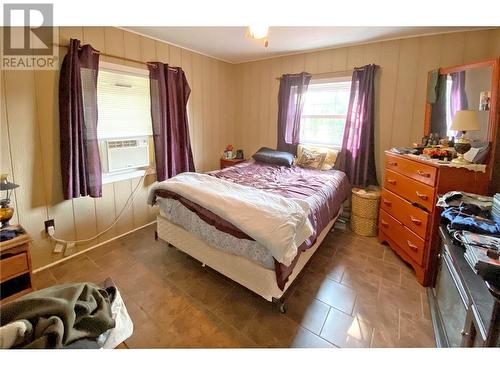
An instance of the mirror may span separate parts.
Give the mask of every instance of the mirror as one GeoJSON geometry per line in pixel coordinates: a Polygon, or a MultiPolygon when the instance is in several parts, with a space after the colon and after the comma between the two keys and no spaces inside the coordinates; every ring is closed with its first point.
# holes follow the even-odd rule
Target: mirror
{"type": "Polygon", "coordinates": [[[430,95],[428,100],[431,105],[430,114],[430,124],[429,131],[425,134],[434,133],[439,134],[440,138],[455,136],[459,135],[457,131],[450,130],[451,125],[456,112],[460,110],[471,110],[476,112],[480,130],[467,132],[467,137],[473,141],[485,142],[489,141],[489,130],[490,116],[492,105],[492,87],[493,65],[460,69],[451,69],[451,72],[445,72],[449,69],[440,69],[438,74],[433,77],[431,72],[429,82],[430,90],[435,89],[435,95],[430,95]]]}

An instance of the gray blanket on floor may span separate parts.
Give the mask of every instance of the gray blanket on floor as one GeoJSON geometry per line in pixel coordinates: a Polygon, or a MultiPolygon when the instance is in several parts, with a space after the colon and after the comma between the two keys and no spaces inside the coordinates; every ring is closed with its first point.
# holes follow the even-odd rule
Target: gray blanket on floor
{"type": "Polygon", "coordinates": [[[95,338],[109,329],[114,328],[115,323],[112,317],[110,299],[106,291],[91,283],[75,283],[71,284],[59,285],[34,292],[10,303],[0,306],[0,327],[15,321],[23,321],[27,327],[23,336],[18,338],[15,346],[25,348],[60,348],[68,345],[77,340],[85,338],[95,338]]]}

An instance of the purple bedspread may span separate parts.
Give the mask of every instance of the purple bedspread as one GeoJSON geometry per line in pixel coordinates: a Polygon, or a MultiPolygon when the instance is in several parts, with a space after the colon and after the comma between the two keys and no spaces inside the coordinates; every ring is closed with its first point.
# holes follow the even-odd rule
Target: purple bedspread
{"type": "Polygon", "coordinates": [[[307,200],[311,207],[309,218],[314,229],[314,233],[299,249],[304,250],[312,246],[320,233],[337,214],[343,202],[348,198],[350,191],[350,184],[344,172],[336,170],[323,171],[312,169],[307,169],[295,166],[290,167],[278,166],[253,161],[239,164],[233,167],[208,173],[216,177],[281,195],[290,198],[298,198],[307,200]]]}

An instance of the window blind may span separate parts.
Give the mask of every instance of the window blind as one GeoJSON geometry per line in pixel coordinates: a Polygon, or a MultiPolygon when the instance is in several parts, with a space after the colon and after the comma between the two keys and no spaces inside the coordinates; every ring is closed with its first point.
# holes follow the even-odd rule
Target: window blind
{"type": "Polygon", "coordinates": [[[152,135],[152,127],[150,107],[150,95],[149,78],[146,76],[136,75],[131,73],[100,69],[98,76],[97,94],[98,106],[98,123],[97,130],[99,139],[143,136],[152,135]]]}

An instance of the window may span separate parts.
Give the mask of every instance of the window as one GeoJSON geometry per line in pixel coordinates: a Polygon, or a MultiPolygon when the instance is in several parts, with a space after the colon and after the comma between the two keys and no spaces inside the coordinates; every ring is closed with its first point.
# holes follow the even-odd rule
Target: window
{"type": "Polygon", "coordinates": [[[134,68],[108,63],[100,63],[97,86],[98,124],[97,128],[103,176],[103,183],[131,178],[143,174],[143,170],[152,163],[152,126],[150,104],[150,97],[149,74],[147,70],[134,68]]]}
{"type": "Polygon", "coordinates": [[[321,145],[333,147],[341,147],[342,143],[349,101],[351,82],[350,78],[345,77],[336,79],[320,80],[314,80],[310,83],[306,94],[304,106],[301,119],[301,127],[300,142],[306,144],[317,145],[321,145]]]}

